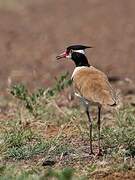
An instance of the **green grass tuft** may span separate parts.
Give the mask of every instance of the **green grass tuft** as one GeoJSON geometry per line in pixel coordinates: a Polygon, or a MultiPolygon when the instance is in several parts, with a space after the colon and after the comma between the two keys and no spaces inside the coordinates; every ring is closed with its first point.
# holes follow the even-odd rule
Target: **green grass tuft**
{"type": "Polygon", "coordinates": [[[134,157],[135,155],[135,139],[134,141],[135,135],[135,117],[134,113],[135,113],[134,109],[129,107],[127,109],[127,107],[124,109],[122,109],[116,112],[116,120],[115,125],[114,125],[111,127],[103,127],[102,132],[102,140],[105,151],[109,151],[109,153],[114,151],[117,153],[121,153],[125,156],[130,156],[134,157]]]}

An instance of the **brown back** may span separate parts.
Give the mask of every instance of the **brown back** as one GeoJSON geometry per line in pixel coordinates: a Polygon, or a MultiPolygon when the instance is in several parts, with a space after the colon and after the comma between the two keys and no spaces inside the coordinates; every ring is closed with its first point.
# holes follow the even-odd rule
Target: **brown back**
{"type": "Polygon", "coordinates": [[[109,82],[107,77],[104,73],[97,69],[91,66],[90,67],[86,67],[78,68],[73,74],[73,85],[75,89],[75,92],[79,93],[82,96],[89,101],[91,101],[95,103],[98,103],[102,105],[114,105],[112,104],[116,103],[116,97],[114,92],[109,82]]]}

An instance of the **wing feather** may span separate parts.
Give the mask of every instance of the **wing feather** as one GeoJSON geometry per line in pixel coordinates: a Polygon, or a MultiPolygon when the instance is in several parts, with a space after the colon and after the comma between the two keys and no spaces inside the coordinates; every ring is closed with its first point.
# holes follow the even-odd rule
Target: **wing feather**
{"type": "Polygon", "coordinates": [[[80,69],[74,73],[73,80],[75,91],[76,92],[80,94],[82,96],[89,101],[106,105],[112,105],[116,103],[116,97],[114,92],[112,88],[110,83],[109,82],[107,77],[104,73],[97,69],[91,66],[90,67],[80,68],[80,69]]]}

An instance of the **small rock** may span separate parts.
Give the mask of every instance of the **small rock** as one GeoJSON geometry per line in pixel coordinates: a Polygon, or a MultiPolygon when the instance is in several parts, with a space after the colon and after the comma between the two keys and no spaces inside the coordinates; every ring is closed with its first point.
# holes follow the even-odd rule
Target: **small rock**
{"type": "Polygon", "coordinates": [[[56,162],[53,160],[44,160],[42,164],[42,166],[53,166],[56,162]]]}

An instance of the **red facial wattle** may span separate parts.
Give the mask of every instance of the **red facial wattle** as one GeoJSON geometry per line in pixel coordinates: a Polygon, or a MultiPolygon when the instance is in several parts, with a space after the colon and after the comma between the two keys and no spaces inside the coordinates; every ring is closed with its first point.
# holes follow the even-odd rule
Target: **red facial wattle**
{"type": "Polygon", "coordinates": [[[57,61],[58,60],[62,58],[66,58],[68,56],[68,52],[66,51],[56,57],[57,61]]]}

